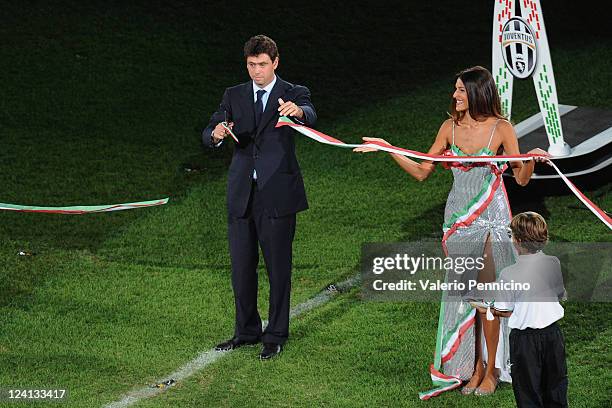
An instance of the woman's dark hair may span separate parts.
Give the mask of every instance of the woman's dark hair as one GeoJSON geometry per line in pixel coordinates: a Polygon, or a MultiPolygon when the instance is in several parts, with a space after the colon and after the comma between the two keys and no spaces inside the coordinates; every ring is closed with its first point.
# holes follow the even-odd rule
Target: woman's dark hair
{"type": "MultiPolygon", "coordinates": [[[[500,98],[493,78],[490,72],[485,68],[481,66],[475,66],[459,72],[456,76],[455,81],[460,78],[466,89],[468,100],[468,109],[470,116],[476,120],[481,120],[485,118],[493,116],[501,119],[505,119],[501,112],[501,107],[500,98]]],[[[464,118],[465,111],[460,112],[456,110],[456,100],[452,97],[451,108],[451,114],[453,121],[457,124],[464,118]]]]}
{"type": "Polygon", "coordinates": [[[250,56],[256,56],[262,54],[267,54],[273,62],[278,56],[278,49],[276,43],[270,38],[264,35],[257,35],[252,37],[245,43],[244,48],[244,55],[245,59],[250,56]]]}

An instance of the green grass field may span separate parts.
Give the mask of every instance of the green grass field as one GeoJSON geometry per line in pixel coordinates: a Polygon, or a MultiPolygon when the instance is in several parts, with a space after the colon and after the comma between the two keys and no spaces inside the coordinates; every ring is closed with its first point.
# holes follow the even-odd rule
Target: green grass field
{"type": "MultiPolygon", "coordinates": [[[[363,9],[369,3],[356,1],[335,15],[323,6],[312,5],[299,12],[265,3],[256,8],[245,2],[239,12],[220,2],[197,8],[188,2],[160,3],[135,2],[128,6],[63,1],[60,5],[5,5],[0,21],[4,46],[0,48],[0,141],[0,202],[36,205],[102,204],[172,197],[168,206],[114,213],[73,216],[0,212],[0,387],[60,387],[70,389],[69,407],[94,407],[115,401],[131,390],[159,380],[233,332],[233,310],[225,220],[225,182],[231,151],[204,151],[198,137],[226,86],[246,80],[241,57],[242,43],[265,23],[281,48],[280,77],[310,86],[321,120],[316,128],[350,143],[363,136],[380,136],[399,146],[426,151],[445,115],[456,70],[475,64],[490,66],[490,8],[437,13],[435,5],[394,4],[388,8],[363,9]],[[447,42],[456,34],[452,20],[469,19],[471,28],[463,32],[471,52],[447,42]],[[17,256],[19,250],[34,252],[35,256],[17,256]]],[[[504,384],[492,398],[463,397],[453,392],[422,403],[416,394],[431,387],[427,369],[433,355],[438,304],[366,302],[356,287],[292,321],[290,341],[278,360],[262,363],[256,359],[259,348],[245,348],[232,353],[159,396],[136,404],[143,407],[357,406],[514,407],[511,387],[504,384]]],[[[444,205],[452,176],[440,167],[426,183],[413,182],[385,154],[358,155],[299,138],[297,147],[311,208],[299,215],[294,251],[292,306],[308,300],[328,285],[358,272],[362,243],[440,239],[444,205]]],[[[612,109],[612,37],[606,35],[579,47],[575,35],[591,41],[600,31],[572,26],[563,31],[566,13],[581,17],[575,5],[545,5],[560,102],[612,109]]],[[[611,385],[612,309],[609,304],[567,304],[562,326],[567,342],[572,407],[607,407],[611,385]]],[[[610,242],[610,231],[588,211],[571,208],[581,203],[572,195],[544,199],[553,241],[610,242]]],[[[515,83],[513,120],[517,122],[538,110],[531,81],[515,83]]],[[[612,209],[611,184],[586,193],[603,209],[612,209]]],[[[267,316],[267,279],[260,277],[261,312],[267,316]]]]}

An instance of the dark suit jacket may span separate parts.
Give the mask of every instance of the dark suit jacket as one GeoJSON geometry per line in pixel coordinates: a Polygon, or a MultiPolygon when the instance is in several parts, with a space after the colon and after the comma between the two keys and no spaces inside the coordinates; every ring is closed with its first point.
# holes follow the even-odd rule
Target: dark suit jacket
{"type": "Polygon", "coordinates": [[[213,147],[211,134],[216,125],[225,120],[225,111],[230,122],[234,122],[233,132],[240,141],[236,144],[229,135],[222,144],[235,144],[232,161],[228,173],[227,204],[228,215],[241,218],[245,213],[251,190],[254,169],[256,170],[258,190],[263,199],[265,211],[272,217],[278,217],[298,212],[308,208],[302,176],[295,153],[294,132],[290,127],[275,128],[279,115],[277,110],[279,106],[278,99],[282,98],[285,102],[292,101],[304,111],[303,123],[309,126],[315,125],[316,113],[311,101],[308,88],[286,82],[277,76],[277,80],[268,98],[261,122],[256,129],[255,123],[254,96],[251,81],[226,89],[219,108],[212,116],[208,127],[203,131],[202,139],[205,146],[213,147]]]}

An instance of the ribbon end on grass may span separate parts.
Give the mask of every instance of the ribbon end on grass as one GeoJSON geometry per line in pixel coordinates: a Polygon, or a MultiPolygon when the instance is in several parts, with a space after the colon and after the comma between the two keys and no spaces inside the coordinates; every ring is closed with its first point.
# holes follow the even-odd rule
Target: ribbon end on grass
{"type": "Polygon", "coordinates": [[[105,205],[79,206],[58,207],[40,206],[31,206],[14,204],[0,203],[0,210],[8,211],[41,213],[62,214],[80,214],[95,213],[117,211],[164,205],[169,202],[169,198],[167,197],[162,199],[146,201],[128,203],[105,205]]]}

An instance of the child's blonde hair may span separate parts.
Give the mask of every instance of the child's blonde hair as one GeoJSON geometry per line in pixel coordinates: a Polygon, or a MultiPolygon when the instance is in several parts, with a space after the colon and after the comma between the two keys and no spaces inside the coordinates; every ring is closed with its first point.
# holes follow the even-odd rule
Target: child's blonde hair
{"type": "Polygon", "coordinates": [[[511,222],[510,227],[515,240],[524,248],[528,250],[530,253],[534,253],[542,249],[546,244],[548,240],[548,231],[545,219],[538,213],[529,211],[518,214],[514,216],[511,222]]]}

